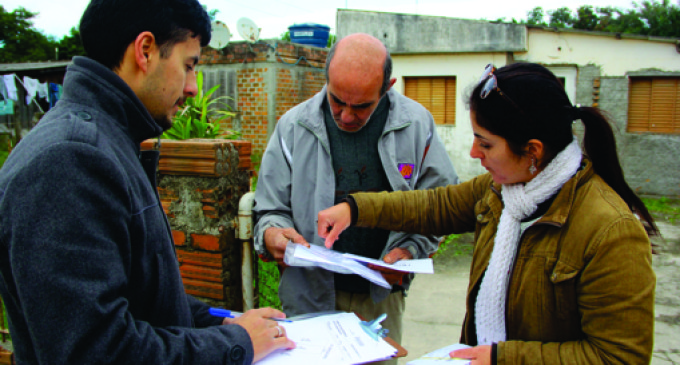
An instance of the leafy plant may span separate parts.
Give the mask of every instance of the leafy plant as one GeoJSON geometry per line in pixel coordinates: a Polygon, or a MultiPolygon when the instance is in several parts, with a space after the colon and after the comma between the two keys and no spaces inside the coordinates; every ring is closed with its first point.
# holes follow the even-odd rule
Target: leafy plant
{"type": "Polygon", "coordinates": [[[276,262],[264,262],[258,259],[258,268],[259,276],[258,274],[259,302],[259,308],[270,307],[278,309],[281,309],[282,307],[278,294],[279,281],[280,275],[276,262]]]}
{"type": "Polygon", "coordinates": [[[261,164],[262,157],[262,153],[258,150],[254,150],[251,155],[251,159],[253,167],[253,174],[251,178],[251,191],[255,191],[257,186],[259,169],[261,164]]]}
{"type": "Polygon", "coordinates": [[[211,100],[212,95],[221,85],[216,85],[210,89],[205,94],[203,91],[203,74],[198,72],[196,78],[198,93],[195,97],[191,97],[187,98],[184,107],[178,111],[177,115],[173,118],[173,123],[172,127],[163,133],[162,137],[169,139],[182,140],[194,138],[207,138],[212,139],[219,138],[236,139],[240,138],[240,133],[233,131],[221,131],[220,122],[237,114],[228,110],[231,108],[220,100],[230,98],[225,96],[217,98],[211,100]],[[214,107],[221,103],[227,110],[218,110],[214,107]]]}

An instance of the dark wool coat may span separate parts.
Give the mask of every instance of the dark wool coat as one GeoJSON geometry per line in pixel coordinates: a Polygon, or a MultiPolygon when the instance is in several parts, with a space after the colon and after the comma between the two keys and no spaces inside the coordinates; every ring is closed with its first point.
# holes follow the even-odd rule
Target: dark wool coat
{"type": "Polygon", "coordinates": [[[254,349],[245,329],[237,325],[218,326],[222,319],[209,316],[207,305],[184,293],[169,226],[155,189],[156,151],[140,153],[139,142],[162,133],[160,128],[127,84],[110,70],[87,58],[76,57],[66,72],[63,98],[13,150],[0,173],[0,290],[7,309],[17,364],[251,364],[254,349]]]}

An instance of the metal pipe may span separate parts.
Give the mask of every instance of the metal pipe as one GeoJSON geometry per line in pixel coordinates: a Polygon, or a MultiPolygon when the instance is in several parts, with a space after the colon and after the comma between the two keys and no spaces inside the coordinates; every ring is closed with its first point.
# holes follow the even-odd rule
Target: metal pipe
{"type": "Polygon", "coordinates": [[[252,214],[255,192],[248,192],[242,196],[239,202],[238,217],[238,239],[242,241],[243,246],[242,253],[242,285],[243,303],[244,311],[254,308],[253,273],[253,261],[251,239],[252,241],[252,225],[253,223],[252,214]]]}

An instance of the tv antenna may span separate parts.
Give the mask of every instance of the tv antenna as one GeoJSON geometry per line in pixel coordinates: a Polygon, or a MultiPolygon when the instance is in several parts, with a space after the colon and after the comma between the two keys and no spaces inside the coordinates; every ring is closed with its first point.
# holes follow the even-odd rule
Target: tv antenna
{"type": "Polygon", "coordinates": [[[211,40],[208,45],[214,49],[221,49],[227,46],[231,38],[231,34],[226,24],[219,21],[215,21],[211,23],[211,40]]]}
{"type": "Polygon", "coordinates": [[[255,23],[250,18],[242,17],[237,22],[237,29],[239,33],[243,39],[252,43],[259,41],[260,30],[255,23]]]}

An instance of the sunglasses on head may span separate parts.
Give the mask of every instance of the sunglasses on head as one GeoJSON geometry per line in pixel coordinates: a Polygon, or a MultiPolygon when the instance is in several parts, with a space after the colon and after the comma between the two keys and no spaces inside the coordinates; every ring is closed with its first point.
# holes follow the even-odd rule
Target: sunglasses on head
{"type": "Polygon", "coordinates": [[[502,97],[511,104],[523,115],[525,114],[521,108],[500,89],[498,85],[498,81],[494,73],[496,69],[494,65],[490,63],[486,65],[483,73],[480,78],[479,83],[484,83],[484,84],[480,92],[480,99],[486,99],[491,92],[495,90],[502,97]]]}

